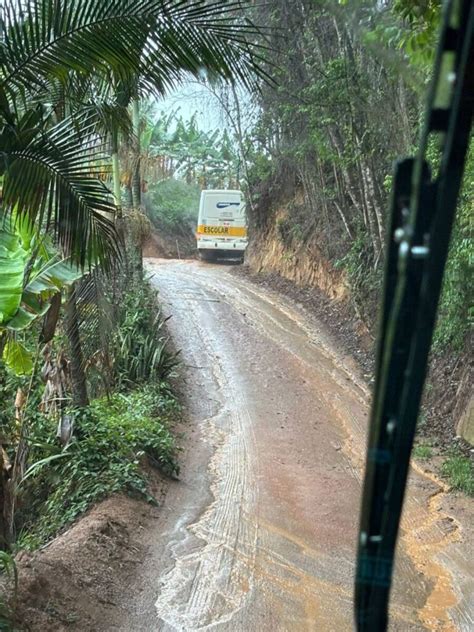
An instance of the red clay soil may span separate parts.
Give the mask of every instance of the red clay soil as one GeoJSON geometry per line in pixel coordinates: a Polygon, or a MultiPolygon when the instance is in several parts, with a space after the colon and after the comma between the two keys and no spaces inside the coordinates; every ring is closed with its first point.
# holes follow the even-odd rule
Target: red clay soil
{"type": "MultiPolygon", "coordinates": [[[[76,630],[83,632],[117,629],[123,617],[122,604],[126,603],[126,591],[140,570],[147,553],[146,535],[159,512],[159,508],[143,501],[120,495],[116,495],[97,505],[74,525],[43,549],[32,554],[21,553],[17,561],[19,573],[19,586],[16,629],[34,632],[41,631],[55,632],[76,630]]],[[[149,477],[152,482],[151,489],[157,499],[164,498],[167,483],[157,471],[149,472],[149,477]]]]}
{"type": "Polygon", "coordinates": [[[143,257],[170,259],[195,258],[196,254],[196,244],[194,234],[190,231],[184,234],[168,234],[162,231],[154,231],[147,239],[143,246],[143,257]]]}
{"type": "MultiPolygon", "coordinates": [[[[123,628],[130,588],[139,585],[139,578],[150,551],[149,535],[160,514],[160,509],[145,502],[120,495],[111,498],[99,504],[68,530],[42,550],[32,554],[21,553],[18,560],[19,586],[17,618],[19,630],[56,632],[63,631],[98,632],[123,628]]],[[[311,288],[299,288],[294,283],[276,276],[255,276],[243,267],[235,268],[235,274],[243,274],[255,282],[287,295],[314,314],[329,327],[344,349],[349,351],[361,366],[366,379],[370,381],[373,371],[373,339],[358,319],[352,315],[348,306],[328,299],[320,292],[311,288]]],[[[444,404],[436,414],[434,404],[428,408],[430,430],[436,433],[442,446],[452,442],[454,431],[451,420],[456,399],[456,382],[463,360],[457,366],[433,364],[434,379],[447,385],[444,404]],[[430,421],[439,417],[439,422],[430,421]]],[[[149,472],[151,491],[160,502],[165,496],[168,482],[154,470],[149,472]]]]}
{"type": "Polygon", "coordinates": [[[324,323],[338,342],[340,347],[353,356],[359,365],[365,377],[369,382],[373,372],[374,363],[373,358],[375,339],[367,327],[346,302],[329,299],[319,288],[299,286],[292,281],[284,278],[275,273],[265,274],[256,274],[246,265],[237,267],[233,270],[234,274],[244,276],[256,284],[278,292],[289,297],[316,317],[318,321],[324,323]]]}
{"type": "MultiPolygon", "coordinates": [[[[472,341],[468,342],[465,352],[460,354],[448,353],[444,355],[431,358],[429,372],[427,378],[423,406],[424,410],[418,430],[418,435],[422,441],[428,441],[434,449],[434,453],[444,453],[454,447],[465,454],[472,457],[472,446],[457,436],[457,423],[467,404],[472,390],[472,376],[474,368],[474,362],[471,351],[472,341]]],[[[302,287],[274,273],[260,274],[253,273],[249,266],[241,266],[234,269],[234,274],[242,275],[257,284],[271,289],[289,297],[301,305],[327,326],[342,348],[349,352],[360,367],[366,381],[370,384],[373,380],[376,322],[369,328],[357,317],[349,302],[330,300],[319,288],[309,287],[302,287]]]]}
{"type": "Polygon", "coordinates": [[[431,361],[424,401],[425,416],[419,430],[419,435],[432,442],[435,448],[439,448],[443,451],[455,444],[456,448],[468,455],[472,455],[472,446],[457,436],[457,423],[467,406],[473,389],[474,361],[472,354],[472,340],[466,346],[464,352],[459,355],[446,354],[439,357],[433,357],[431,361]]]}

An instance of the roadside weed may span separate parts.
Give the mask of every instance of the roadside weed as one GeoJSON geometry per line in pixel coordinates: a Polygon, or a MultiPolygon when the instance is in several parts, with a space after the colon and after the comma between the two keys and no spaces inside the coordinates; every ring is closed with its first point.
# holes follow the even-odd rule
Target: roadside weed
{"type": "Polygon", "coordinates": [[[465,493],[470,496],[474,496],[474,464],[470,458],[458,453],[454,453],[446,459],[442,466],[442,473],[447,479],[449,483],[452,487],[465,493]]]}
{"type": "MultiPolygon", "coordinates": [[[[39,458],[30,476],[25,478],[20,497],[27,500],[21,504],[28,507],[28,513],[18,512],[18,520],[21,531],[18,543],[20,547],[33,549],[52,537],[95,503],[113,493],[126,492],[153,501],[148,491],[147,478],[141,467],[143,459],[148,458],[151,463],[170,476],[178,473],[176,444],[169,427],[178,407],[165,384],[148,386],[126,394],[120,394],[94,401],[89,408],[77,414],[75,438],[65,451],[58,452],[63,458],[48,458],[43,465],[39,458]]],[[[36,438],[40,447],[37,456],[44,454],[45,447],[51,436],[45,425],[45,439],[36,438]]]]}
{"type": "Polygon", "coordinates": [[[426,444],[420,444],[415,446],[413,450],[413,454],[414,458],[421,459],[428,459],[432,457],[433,453],[432,447],[430,445],[426,444]]]}

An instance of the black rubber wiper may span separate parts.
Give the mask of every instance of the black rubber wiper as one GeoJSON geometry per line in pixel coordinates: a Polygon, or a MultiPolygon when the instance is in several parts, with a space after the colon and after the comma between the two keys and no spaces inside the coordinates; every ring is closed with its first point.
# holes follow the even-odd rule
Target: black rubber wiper
{"type": "Polygon", "coordinates": [[[390,591],[394,556],[412,448],[443,277],[470,136],[474,103],[474,2],[470,0],[450,0],[446,4],[424,128],[417,157],[401,161],[396,167],[389,219],[383,303],[380,324],[376,370],[361,513],[355,591],[355,619],[358,632],[382,632],[387,629],[390,591]],[[437,137],[439,150],[432,172],[427,159],[428,145],[433,155],[433,136],[437,137]]]}

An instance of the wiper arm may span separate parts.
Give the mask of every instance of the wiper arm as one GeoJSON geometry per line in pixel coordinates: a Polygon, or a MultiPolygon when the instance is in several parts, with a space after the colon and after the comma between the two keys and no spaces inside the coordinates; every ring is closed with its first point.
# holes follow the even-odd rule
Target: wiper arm
{"type": "Polygon", "coordinates": [[[417,158],[401,161],[396,167],[390,211],[383,303],[380,324],[375,383],[371,415],[361,513],[355,591],[355,618],[358,632],[382,632],[387,629],[389,601],[394,555],[414,437],[449,244],[470,136],[474,104],[474,3],[470,0],[450,0],[446,5],[424,129],[417,158]],[[434,135],[440,139],[439,167],[432,177],[427,159],[428,143],[434,135]]]}

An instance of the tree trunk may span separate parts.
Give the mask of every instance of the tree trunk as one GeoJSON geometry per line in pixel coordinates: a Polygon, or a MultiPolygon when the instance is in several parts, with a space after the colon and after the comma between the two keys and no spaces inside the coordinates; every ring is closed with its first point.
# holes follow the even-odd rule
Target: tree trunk
{"type": "Polygon", "coordinates": [[[10,533],[8,516],[9,516],[8,508],[9,504],[8,500],[9,496],[9,491],[8,470],[9,466],[7,454],[2,445],[0,443],[0,550],[8,550],[10,547],[10,533]]]}
{"type": "Polygon", "coordinates": [[[403,77],[400,77],[398,83],[398,90],[397,94],[401,116],[400,118],[402,123],[401,127],[403,131],[404,146],[403,149],[406,152],[410,151],[413,140],[413,127],[410,120],[407,89],[403,77]]]}
{"type": "Polygon", "coordinates": [[[247,185],[249,206],[253,212],[255,206],[252,193],[252,188],[250,184],[250,176],[247,163],[247,151],[244,144],[244,135],[243,130],[241,110],[237,92],[234,85],[231,81],[231,89],[235,106],[236,115],[235,118],[235,128],[240,155],[247,185]]]}
{"type": "Polygon", "coordinates": [[[375,212],[371,204],[371,199],[366,176],[367,174],[364,166],[361,161],[358,160],[360,177],[363,190],[364,204],[365,203],[368,222],[368,226],[373,252],[373,262],[377,261],[380,251],[380,243],[378,239],[378,230],[376,224],[376,219],[375,212]]]}
{"type": "Polygon", "coordinates": [[[42,328],[40,340],[42,344],[46,344],[52,340],[55,334],[57,325],[59,320],[62,303],[62,296],[61,292],[57,292],[50,301],[51,305],[44,318],[42,328]]]}
{"type": "MultiPolygon", "coordinates": [[[[132,122],[134,137],[134,155],[131,187],[132,191],[132,197],[133,207],[137,212],[142,212],[142,192],[141,169],[141,142],[140,119],[140,104],[138,98],[135,98],[132,103],[132,122]]],[[[135,251],[133,264],[139,281],[143,280],[143,267],[142,238],[139,231],[133,247],[135,251]]]]}
{"type": "Polygon", "coordinates": [[[118,132],[115,130],[112,135],[112,153],[111,157],[112,161],[113,183],[114,198],[117,211],[117,218],[121,219],[122,215],[121,183],[120,163],[118,151],[118,132]]]}
{"type": "Polygon", "coordinates": [[[375,180],[373,176],[373,171],[368,164],[366,167],[366,175],[365,173],[369,193],[376,220],[377,225],[377,229],[382,253],[384,252],[384,233],[383,216],[381,208],[379,202],[378,194],[376,188],[375,180]]]}
{"type": "Polygon", "coordinates": [[[133,199],[132,188],[130,184],[126,184],[125,187],[125,204],[128,209],[134,208],[133,207],[133,199]]]}
{"type": "Polygon", "coordinates": [[[81,343],[76,298],[76,291],[74,286],[69,291],[68,298],[65,308],[65,320],[67,337],[68,337],[70,357],[70,372],[72,387],[72,402],[74,407],[85,407],[89,405],[86,377],[84,367],[82,347],[81,343]]]}
{"type": "Polygon", "coordinates": [[[138,210],[141,206],[141,159],[140,122],[140,105],[138,99],[134,99],[132,105],[132,119],[134,138],[135,147],[133,165],[132,188],[132,193],[133,207],[138,210]]]}
{"type": "MultiPolygon", "coordinates": [[[[342,139],[341,141],[338,131],[329,128],[329,132],[333,147],[335,148],[339,158],[340,171],[346,187],[346,192],[349,196],[358,214],[362,216],[365,226],[368,227],[368,212],[365,195],[363,189],[361,190],[361,178],[359,172],[359,178],[355,178],[354,175],[349,167],[345,165],[342,139]]],[[[359,160],[356,165],[360,172],[359,160]]]]}

